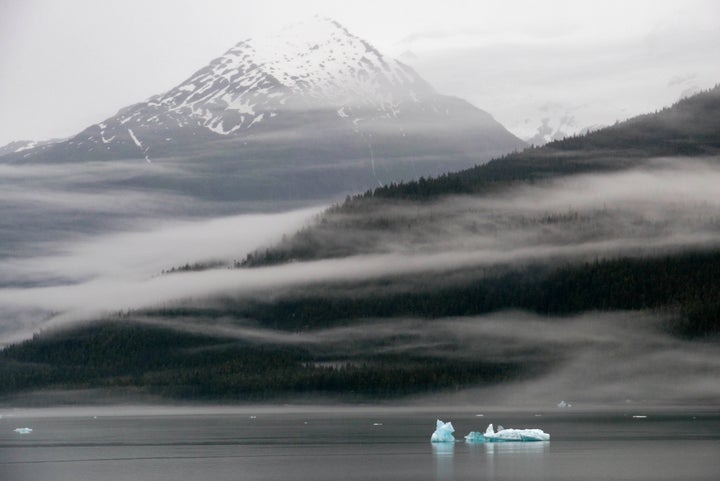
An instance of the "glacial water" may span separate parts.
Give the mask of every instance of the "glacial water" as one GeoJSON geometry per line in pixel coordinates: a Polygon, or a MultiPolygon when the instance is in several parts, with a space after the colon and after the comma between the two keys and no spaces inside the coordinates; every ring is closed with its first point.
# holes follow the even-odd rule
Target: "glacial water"
{"type": "Polygon", "coordinates": [[[717,480],[720,473],[720,408],[651,410],[632,407],[593,411],[558,409],[510,411],[499,410],[430,408],[306,407],[246,408],[151,408],[89,408],[22,410],[0,408],[0,481],[135,481],[174,480],[231,481],[420,480],[542,480],[565,481],[600,480],[717,480]],[[484,430],[490,422],[508,427],[538,427],[551,434],[551,442],[480,444],[466,444],[462,437],[470,431],[484,430]],[[429,443],[437,418],[453,422],[457,443],[429,443]],[[33,431],[23,435],[13,430],[25,426],[33,431]]]}

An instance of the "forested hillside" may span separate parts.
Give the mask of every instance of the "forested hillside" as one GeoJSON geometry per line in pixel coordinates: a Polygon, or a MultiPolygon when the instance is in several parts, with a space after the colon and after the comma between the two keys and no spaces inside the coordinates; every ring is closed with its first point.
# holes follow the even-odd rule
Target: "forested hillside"
{"type": "Polygon", "coordinates": [[[602,129],[552,142],[540,147],[533,147],[520,152],[510,154],[473,168],[432,178],[385,186],[370,191],[359,197],[405,198],[420,199],[441,195],[477,193],[504,187],[509,183],[520,181],[536,181],[560,175],[616,170],[635,166],[652,157],[675,156],[710,156],[720,153],[720,84],[709,90],[684,99],[655,113],[644,114],[602,129]]]}
{"type": "MultiPolygon", "coordinates": [[[[606,128],[509,155],[473,168],[432,178],[421,178],[414,181],[380,187],[348,199],[343,204],[332,207],[317,223],[276,246],[253,253],[237,263],[238,266],[249,267],[290,261],[345,256],[367,251],[378,231],[405,231],[427,222],[422,211],[428,203],[448,196],[487,195],[501,194],[514,187],[537,184],[569,175],[616,172],[648,165],[654,159],[671,157],[686,159],[689,164],[698,159],[713,164],[719,164],[716,155],[720,153],[720,84],[710,90],[681,100],[672,106],[655,113],[639,116],[606,128]],[[383,215],[395,206],[410,206],[419,209],[417,214],[398,216],[383,215]],[[345,236],[343,231],[363,231],[366,235],[345,236]]],[[[552,222],[553,218],[568,212],[552,213],[537,222],[552,222]]]]}
{"type": "MultiPolygon", "coordinates": [[[[316,263],[347,271],[347,275],[314,279],[252,294],[230,293],[118,314],[86,325],[47,331],[0,352],[0,390],[7,395],[42,389],[110,388],[181,398],[235,400],[279,399],[301,395],[330,395],[346,400],[386,398],[522,381],[551,373],[581,347],[559,349],[564,326],[579,322],[577,346],[592,342],[581,319],[590,319],[600,333],[613,332],[622,340],[631,332],[651,355],[655,346],[672,345],[675,350],[716,344],[720,333],[720,215],[718,156],[720,152],[720,86],[656,113],[641,116],[598,131],[513,154],[466,171],[375,189],[328,210],[313,224],[273,246],[267,246],[235,262],[234,269],[263,276],[302,264],[310,275],[316,263]]],[[[192,276],[201,270],[226,269],[221,264],[189,264],[163,272],[167,276],[192,276]]]]}

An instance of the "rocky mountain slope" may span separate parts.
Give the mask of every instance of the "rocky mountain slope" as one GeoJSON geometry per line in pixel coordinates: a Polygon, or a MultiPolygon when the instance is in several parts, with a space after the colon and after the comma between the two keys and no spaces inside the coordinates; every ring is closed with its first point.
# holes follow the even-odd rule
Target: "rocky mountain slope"
{"type": "Polygon", "coordinates": [[[60,162],[135,159],[150,163],[177,160],[196,162],[220,175],[238,176],[237,188],[264,186],[266,191],[291,190],[298,197],[312,197],[380,185],[396,180],[431,175],[471,166],[525,145],[487,114],[460,99],[440,95],[409,67],[386,56],[332,20],[316,18],[309,22],[292,26],[269,38],[243,40],[171,90],[120,110],[115,116],[93,125],[68,140],[12,153],[1,158],[3,162],[60,162]],[[252,180],[252,185],[243,186],[242,177],[252,180]]]}

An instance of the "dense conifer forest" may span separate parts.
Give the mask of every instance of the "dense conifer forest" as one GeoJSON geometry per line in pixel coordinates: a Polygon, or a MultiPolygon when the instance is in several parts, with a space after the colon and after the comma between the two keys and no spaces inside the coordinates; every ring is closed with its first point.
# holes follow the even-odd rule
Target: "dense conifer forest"
{"type": "MultiPolygon", "coordinates": [[[[0,394],[9,395],[41,389],[111,388],[186,399],[257,400],[303,394],[336,396],[348,400],[390,398],[420,393],[445,391],[527,378],[549,370],[562,355],[548,351],[529,353],[526,361],[482,355],[450,357],[454,345],[448,343],[444,352],[393,349],[402,332],[381,342],[360,339],[335,345],[251,340],[200,329],[198,324],[244,326],[298,335],[345,327],[372,329],[375,323],[410,319],[419,322],[457,318],[477,319],[490,313],[521,311],[560,318],[589,312],[648,312],[658,317],[657,330],[689,342],[717,342],[720,329],[720,247],[711,243],[691,249],[649,250],[479,267],[468,267],[307,286],[264,297],[222,296],[201,302],[187,302],[110,316],[87,324],[49,330],[0,351],[0,394]],[[184,323],[192,318],[192,329],[184,323]]],[[[649,159],[667,156],[715,162],[720,146],[720,86],[681,101],[671,107],[600,130],[509,155],[465,171],[383,187],[350,198],[325,212],[314,225],[235,262],[234,269],[252,269],[292,262],[344,257],[375,252],[378,236],[427,231],[433,226],[433,216],[384,216],[377,213],[392,208],[422,207],[435,201],[456,196],[491,195],[517,185],[536,185],[546,180],[574,174],[611,172],[648,165],[649,159]]],[[[535,218],[512,219],[516,224],[589,229],[616,214],[601,208],[590,216],[572,211],[535,218]]],[[[218,264],[192,264],[166,270],[163,275],[217,268],[218,264]]],[[[714,224],[718,219],[701,217],[699,223],[714,224]]]]}

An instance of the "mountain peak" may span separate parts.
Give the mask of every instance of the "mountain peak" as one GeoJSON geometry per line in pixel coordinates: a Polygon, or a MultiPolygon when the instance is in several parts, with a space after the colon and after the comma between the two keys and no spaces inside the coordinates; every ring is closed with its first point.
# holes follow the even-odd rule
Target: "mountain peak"
{"type": "Polygon", "coordinates": [[[352,34],[338,22],[327,18],[315,17],[309,21],[293,24],[265,38],[243,40],[173,89],[118,114],[120,122],[131,127],[142,119],[180,125],[199,125],[214,133],[226,136],[244,131],[288,111],[304,109],[332,108],[339,111],[344,108],[359,107],[384,112],[395,112],[400,104],[436,95],[433,89],[409,67],[383,55],[369,43],[352,34]]]}
{"type": "MultiPolygon", "coordinates": [[[[242,195],[268,195],[256,180],[265,177],[272,190],[287,181],[288,169],[297,168],[293,182],[304,186],[300,195],[323,195],[319,192],[358,190],[396,180],[439,173],[456,167],[470,166],[523,145],[488,114],[459,99],[439,95],[413,69],[387,56],[334,20],[317,16],[263,37],[241,41],[170,90],[120,110],[116,115],[89,127],[72,138],[41,150],[33,148],[9,154],[13,161],[63,161],[128,159],[161,160],[185,159],[245,175],[245,168],[263,170],[263,176],[247,177],[255,180],[242,195]]],[[[231,195],[236,196],[239,187],[235,179],[231,195]]]]}
{"type": "Polygon", "coordinates": [[[272,37],[287,39],[297,43],[303,43],[311,46],[314,43],[323,41],[334,36],[354,36],[341,24],[337,21],[329,17],[324,17],[319,15],[315,15],[306,19],[286,25],[278,31],[271,34],[272,37]]]}
{"type": "Polygon", "coordinates": [[[239,73],[265,74],[280,85],[286,87],[297,93],[312,95],[315,101],[324,100],[339,107],[348,102],[391,101],[399,92],[398,86],[414,85],[416,95],[429,93],[432,89],[408,67],[382,55],[378,50],[364,40],[352,34],[339,23],[329,18],[314,17],[309,21],[295,23],[268,37],[240,42],[211,64],[214,68],[214,75],[236,81],[239,73]]]}

